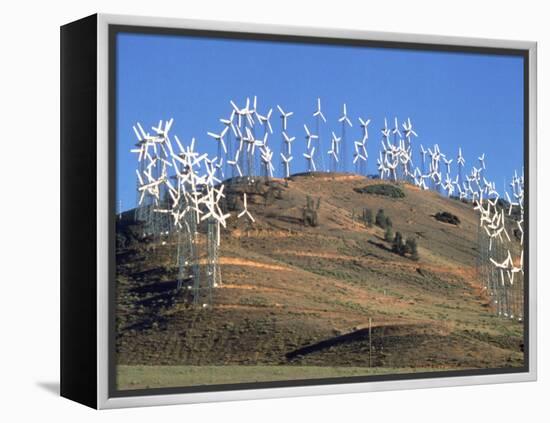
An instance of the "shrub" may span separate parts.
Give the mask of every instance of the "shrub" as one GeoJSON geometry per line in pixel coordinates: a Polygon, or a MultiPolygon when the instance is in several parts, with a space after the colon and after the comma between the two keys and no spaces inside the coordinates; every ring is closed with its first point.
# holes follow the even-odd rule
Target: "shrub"
{"type": "Polygon", "coordinates": [[[384,239],[388,242],[392,242],[393,238],[393,232],[391,227],[387,227],[385,233],[384,239]]]}
{"type": "Polygon", "coordinates": [[[317,211],[320,207],[320,198],[318,198],[316,206],[315,206],[314,201],[310,196],[306,196],[306,205],[303,210],[303,224],[305,225],[314,226],[312,227],[318,226],[318,215],[317,211]]]}
{"type": "Polygon", "coordinates": [[[455,225],[459,225],[460,223],[460,219],[455,215],[451,213],[444,211],[443,212],[439,212],[434,215],[435,219],[442,222],[451,224],[455,225]]]}
{"type": "Polygon", "coordinates": [[[373,226],[373,222],[374,218],[373,217],[373,213],[371,209],[367,208],[366,207],[363,211],[363,220],[366,226],[371,227],[373,226]]]}
{"type": "Polygon", "coordinates": [[[373,184],[375,185],[370,185],[360,188],[355,188],[355,192],[366,194],[370,194],[386,196],[393,198],[404,198],[405,194],[403,190],[399,187],[394,185],[386,184],[373,184]]]}
{"type": "Polygon", "coordinates": [[[416,261],[419,259],[417,246],[417,242],[415,238],[408,238],[406,241],[405,245],[406,253],[410,254],[412,259],[416,261]]]}
{"type": "Polygon", "coordinates": [[[392,249],[392,251],[400,255],[404,255],[405,253],[405,246],[402,235],[400,232],[396,232],[393,242],[392,249]]]}
{"type": "Polygon", "coordinates": [[[375,221],[376,225],[383,229],[387,228],[386,227],[386,222],[387,222],[385,214],[383,209],[379,209],[376,215],[375,221]]]}

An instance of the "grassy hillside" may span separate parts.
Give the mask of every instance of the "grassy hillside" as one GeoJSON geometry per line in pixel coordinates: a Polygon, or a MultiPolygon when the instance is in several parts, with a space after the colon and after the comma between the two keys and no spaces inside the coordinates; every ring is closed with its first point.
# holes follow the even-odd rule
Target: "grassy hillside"
{"type": "MultiPolygon", "coordinates": [[[[277,180],[256,185],[236,184],[226,190],[229,209],[239,209],[238,199],[244,191],[248,193],[249,209],[256,219],[254,224],[232,218],[222,236],[220,259],[223,283],[213,291],[213,303],[205,308],[197,309],[188,305],[187,291],[176,293],[175,236],[153,242],[140,239],[141,228],[129,219],[119,220],[117,255],[117,359],[127,374],[129,366],[191,366],[250,365],[267,367],[296,366],[376,368],[378,372],[395,372],[396,368],[448,369],[522,366],[522,323],[496,318],[476,279],[477,219],[471,206],[406,184],[399,186],[405,197],[384,195],[385,189],[363,189],[369,185],[388,183],[345,174],[314,174],[296,176],[287,181],[277,180]],[[383,209],[393,222],[393,230],[418,240],[419,261],[391,252],[391,243],[384,240],[384,230],[376,226],[368,227],[359,219],[364,208],[383,209]],[[307,195],[320,202],[317,226],[304,226],[302,218],[307,195]],[[448,212],[458,217],[461,224],[455,225],[435,220],[437,212],[448,212]],[[369,337],[368,320],[372,323],[369,337]]],[[[252,380],[241,372],[235,372],[233,382],[252,380]]],[[[190,383],[183,375],[181,384],[190,383]]],[[[148,383],[138,380],[136,387],[148,383]]],[[[294,378],[285,373],[280,378],[294,378]]]]}

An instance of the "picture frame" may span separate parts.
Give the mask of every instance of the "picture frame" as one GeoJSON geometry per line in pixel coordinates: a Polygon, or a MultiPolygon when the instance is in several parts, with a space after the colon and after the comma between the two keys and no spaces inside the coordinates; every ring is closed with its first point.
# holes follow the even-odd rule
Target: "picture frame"
{"type": "MultiPolygon", "coordinates": [[[[94,408],[111,408],[283,397],[530,381],[537,380],[536,315],[537,306],[536,251],[537,222],[536,211],[537,176],[536,109],[536,43],[530,42],[374,32],[342,29],[299,27],[292,26],[96,14],[61,27],[61,395],[94,408]],[[523,336],[523,366],[486,368],[377,374],[358,376],[338,376],[238,382],[200,383],[193,385],[127,389],[117,388],[117,350],[123,350],[117,343],[117,277],[116,250],[117,218],[123,214],[118,208],[116,176],[122,165],[116,161],[120,113],[118,107],[122,97],[116,66],[121,50],[118,37],[121,33],[157,37],[187,37],[257,42],[379,49],[393,51],[486,55],[493,57],[510,56],[521,60],[523,100],[521,104],[523,169],[526,189],[522,191],[522,217],[524,234],[521,271],[524,283],[521,300],[522,318],[520,324],[523,336]]],[[[208,300],[199,306],[215,308],[208,300]]],[[[199,79],[194,84],[206,84],[199,79]]]]}

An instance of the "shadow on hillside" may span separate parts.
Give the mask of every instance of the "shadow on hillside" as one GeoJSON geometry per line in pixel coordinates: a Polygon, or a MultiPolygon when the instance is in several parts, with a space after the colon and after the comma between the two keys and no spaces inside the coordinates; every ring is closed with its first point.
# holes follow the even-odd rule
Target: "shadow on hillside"
{"type": "Polygon", "coordinates": [[[303,224],[303,220],[299,218],[290,216],[279,216],[273,215],[275,216],[268,216],[266,217],[277,219],[277,220],[282,222],[289,223],[297,225],[301,225],[303,224]]]}
{"type": "Polygon", "coordinates": [[[325,350],[332,347],[359,341],[368,341],[369,337],[369,328],[361,329],[342,335],[330,338],[322,341],[290,352],[286,354],[286,359],[291,360],[299,356],[304,356],[313,353],[325,350]]]}
{"type": "Polygon", "coordinates": [[[377,242],[372,240],[373,239],[369,239],[368,242],[368,243],[381,249],[388,252],[392,252],[392,250],[386,246],[386,245],[381,242],[377,242]]]}
{"type": "Polygon", "coordinates": [[[134,293],[141,294],[146,294],[163,293],[170,292],[176,290],[178,284],[177,280],[171,280],[169,281],[160,281],[153,283],[133,288],[130,290],[134,293]]]}

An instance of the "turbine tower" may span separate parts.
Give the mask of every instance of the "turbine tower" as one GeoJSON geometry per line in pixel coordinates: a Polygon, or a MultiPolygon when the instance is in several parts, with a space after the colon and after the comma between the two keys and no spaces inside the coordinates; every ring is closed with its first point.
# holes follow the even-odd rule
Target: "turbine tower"
{"type": "Polygon", "coordinates": [[[465,165],[465,161],[463,156],[461,147],[459,147],[458,152],[457,160],[458,172],[458,183],[461,187],[463,183],[462,173],[465,165]]]}
{"type": "MultiPolygon", "coordinates": [[[[281,126],[282,130],[281,131],[282,135],[281,142],[281,152],[286,150],[286,157],[290,157],[290,143],[295,139],[292,136],[292,141],[287,141],[290,139],[287,132],[288,119],[293,115],[293,112],[285,112],[281,106],[277,105],[277,109],[279,110],[281,121],[281,126]]],[[[288,170],[286,165],[284,161],[281,163],[281,167],[288,170]]]]}
{"type": "MultiPolygon", "coordinates": [[[[321,109],[321,102],[320,98],[317,98],[317,108],[312,117],[316,118],[316,131],[318,147],[319,151],[323,151],[322,137],[320,130],[320,122],[321,120],[326,124],[327,121],[321,109]]],[[[321,153],[321,171],[326,171],[324,159],[324,155],[321,153]]]]}
{"type": "Polygon", "coordinates": [[[346,123],[349,127],[353,126],[350,120],[347,115],[347,107],[345,103],[343,105],[343,112],[341,116],[338,121],[342,123],[342,130],[341,134],[342,146],[342,153],[340,162],[342,167],[342,171],[345,172],[347,171],[347,152],[346,129],[346,123]]]}

